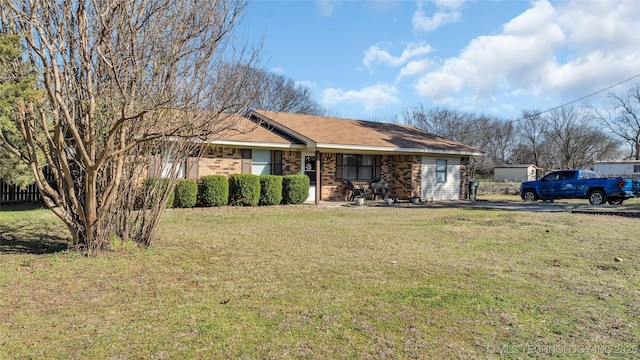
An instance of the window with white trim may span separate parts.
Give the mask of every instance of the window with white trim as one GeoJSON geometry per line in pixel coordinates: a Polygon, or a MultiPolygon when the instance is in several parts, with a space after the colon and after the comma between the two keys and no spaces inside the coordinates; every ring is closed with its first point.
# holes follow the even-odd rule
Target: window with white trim
{"type": "Polygon", "coordinates": [[[439,183],[445,183],[447,179],[447,160],[440,159],[436,159],[436,181],[439,183]]]}

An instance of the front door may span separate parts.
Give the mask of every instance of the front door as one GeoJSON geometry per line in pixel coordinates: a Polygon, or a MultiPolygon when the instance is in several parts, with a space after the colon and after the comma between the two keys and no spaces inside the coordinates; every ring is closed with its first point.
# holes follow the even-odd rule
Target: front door
{"type": "Polygon", "coordinates": [[[315,154],[311,153],[304,153],[302,157],[302,168],[305,175],[309,177],[310,181],[310,187],[308,196],[307,201],[315,201],[316,181],[316,158],[315,154]]]}

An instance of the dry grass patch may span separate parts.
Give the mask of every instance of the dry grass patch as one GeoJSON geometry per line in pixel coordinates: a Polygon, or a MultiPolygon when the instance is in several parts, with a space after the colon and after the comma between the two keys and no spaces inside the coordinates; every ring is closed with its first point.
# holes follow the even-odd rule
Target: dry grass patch
{"type": "Polygon", "coordinates": [[[626,358],[638,348],[640,309],[639,220],[607,216],[428,208],[318,208],[310,206],[168,210],[162,220],[160,240],[149,250],[120,251],[89,259],[67,252],[37,254],[12,251],[15,238],[28,242],[49,237],[57,239],[66,236],[45,211],[32,211],[20,217],[0,211],[0,260],[0,358],[365,358],[534,358],[560,356],[572,358],[626,358]],[[22,224],[28,216],[29,232],[22,232],[22,224]],[[48,223],[46,232],[37,230],[40,223],[48,223]]]}

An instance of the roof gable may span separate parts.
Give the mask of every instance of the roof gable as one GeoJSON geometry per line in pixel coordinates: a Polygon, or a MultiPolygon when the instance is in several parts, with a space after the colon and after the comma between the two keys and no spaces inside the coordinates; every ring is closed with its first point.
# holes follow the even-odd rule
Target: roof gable
{"type": "Polygon", "coordinates": [[[227,119],[224,128],[217,132],[216,137],[209,139],[212,144],[219,144],[243,146],[258,146],[280,148],[304,147],[303,143],[293,137],[282,132],[267,128],[266,124],[257,123],[239,115],[233,114],[227,119]]]}

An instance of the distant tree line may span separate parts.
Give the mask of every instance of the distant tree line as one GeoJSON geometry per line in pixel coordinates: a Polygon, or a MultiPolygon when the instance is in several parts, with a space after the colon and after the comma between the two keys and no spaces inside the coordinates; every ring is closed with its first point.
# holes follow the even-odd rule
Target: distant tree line
{"type": "Polygon", "coordinates": [[[591,168],[594,162],[600,160],[627,159],[640,159],[640,85],[636,85],[623,96],[611,93],[609,97],[612,106],[604,111],[590,106],[564,106],[549,111],[533,110],[523,110],[520,119],[501,119],[493,116],[481,115],[443,107],[426,108],[420,105],[403,113],[399,120],[405,123],[449,139],[473,146],[484,151],[486,156],[471,159],[471,172],[473,177],[488,177],[492,175],[492,170],[495,166],[511,164],[532,164],[545,169],[582,168],[591,168]]]}

